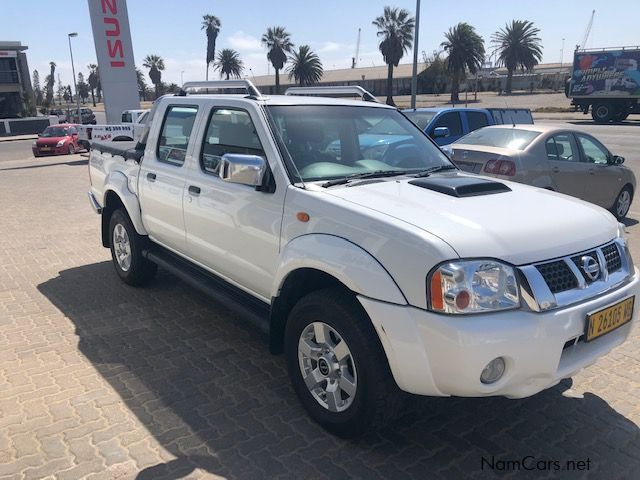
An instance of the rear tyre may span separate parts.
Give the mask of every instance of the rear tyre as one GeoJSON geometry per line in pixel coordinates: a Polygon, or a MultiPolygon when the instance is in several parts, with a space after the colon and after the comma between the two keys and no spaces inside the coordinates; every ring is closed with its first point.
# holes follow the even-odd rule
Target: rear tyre
{"type": "Polygon", "coordinates": [[[136,286],[144,284],[154,277],[157,271],[157,266],[142,256],[142,251],[147,241],[146,237],[140,236],[136,231],[128,215],[121,209],[114,211],[110,219],[109,228],[110,247],[113,264],[117,273],[122,280],[129,285],[136,286]]]}
{"type": "Polygon", "coordinates": [[[612,104],[608,102],[599,102],[592,105],[592,119],[597,123],[607,123],[611,121],[614,113],[612,104]]]}
{"type": "Polygon", "coordinates": [[[633,192],[631,187],[627,184],[620,192],[617,196],[611,211],[618,220],[623,220],[626,216],[630,208],[633,196],[633,192]]]}
{"type": "Polygon", "coordinates": [[[392,377],[385,354],[368,317],[352,294],[338,289],[326,289],[310,293],[300,300],[291,311],[285,330],[285,356],[290,377],[299,400],[312,418],[329,432],[343,438],[353,438],[393,418],[402,403],[399,390],[392,377]]]}

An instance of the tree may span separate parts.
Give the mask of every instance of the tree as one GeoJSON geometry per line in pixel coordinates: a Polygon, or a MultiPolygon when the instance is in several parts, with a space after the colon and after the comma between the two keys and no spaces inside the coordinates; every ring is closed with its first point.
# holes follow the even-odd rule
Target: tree
{"type": "Polygon", "coordinates": [[[213,68],[220,71],[220,79],[226,74],[226,79],[229,80],[230,76],[234,78],[241,78],[241,75],[244,68],[238,52],[232,49],[223,49],[218,54],[213,68]]]}
{"type": "Polygon", "coordinates": [[[160,95],[161,76],[161,72],[165,70],[164,60],[159,56],[154,54],[146,55],[142,66],[149,69],[149,76],[151,80],[155,87],[155,98],[157,99],[160,95]]]}
{"type": "Polygon", "coordinates": [[[492,42],[495,47],[498,63],[507,67],[507,80],[505,88],[506,93],[511,93],[513,72],[518,68],[529,71],[533,69],[542,59],[542,49],[541,40],[538,36],[540,30],[534,26],[533,22],[522,20],[512,20],[510,24],[508,23],[501,29],[493,34],[492,38],[492,42]]]}
{"type": "Polygon", "coordinates": [[[316,83],[322,78],[323,72],[323,66],[317,54],[311,50],[310,45],[301,45],[296,53],[296,50],[290,55],[289,60],[291,63],[287,70],[290,79],[294,77],[300,86],[310,85],[316,83]]]}
{"type": "Polygon", "coordinates": [[[436,94],[437,95],[446,88],[446,82],[447,74],[446,61],[440,56],[440,52],[434,51],[432,55],[429,58],[423,51],[423,61],[427,66],[423,71],[418,74],[418,82],[419,92],[436,94]]]}
{"type": "Polygon", "coordinates": [[[279,72],[283,67],[287,60],[287,53],[291,52],[294,46],[290,39],[290,34],[286,31],[284,27],[276,26],[274,27],[269,27],[261,39],[261,43],[268,49],[267,58],[272,64],[275,70],[276,94],[280,94],[280,89],[279,72]]]}
{"type": "Polygon", "coordinates": [[[36,105],[39,106],[43,103],[43,91],[40,84],[39,72],[37,70],[33,70],[33,88],[36,105]]]}
{"type": "Polygon", "coordinates": [[[138,68],[136,68],[136,74],[139,93],[139,95],[143,101],[146,101],[146,96],[148,92],[148,86],[147,86],[143,72],[138,68]]]}
{"type": "Polygon", "coordinates": [[[478,35],[473,27],[465,22],[461,22],[451,28],[444,34],[446,39],[441,45],[448,52],[447,63],[447,69],[452,79],[451,100],[452,103],[459,100],[459,88],[460,82],[466,78],[466,70],[468,69],[472,74],[476,73],[483,63],[485,54],[484,44],[484,40],[478,35]]]}
{"type": "Polygon", "coordinates": [[[215,61],[215,49],[217,37],[219,33],[221,25],[220,21],[215,15],[203,15],[202,27],[200,28],[206,31],[207,40],[206,61],[206,81],[208,79],[209,64],[215,61]]]}
{"type": "Polygon", "coordinates": [[[79,95],[81,99],[83,104],[86,103],[86,99],[88,98],[89,94],[89,85],[85,82],[84,77],[84,76],[80,71],[78,74],[77,87],[78,91],[77,94],[79,95]]]}
{"type": "Polygon", "coordinates": [[[95,91],[99,84],[98,67],[94,64],[89,64],[87,67],[90,72],[88,78],[88,82],[92,99],[93,106],[96,107],[95,91]]]}
{"type": "Polygon", "coordinates": [[[393,67],[398,65],[401,58],[412,47],[413,33],[415,24],[415,20],[406,9],[401,9],[385,6],[383,15],[376,18],[372,23],[378,29],[377,36],[381,38],[379,48],[388,67],[387,84],[387,98],[386,103],[390,105],[395,105],[392,96],[393,74],[393,67]]]}
{"type": "Polygon", "coordinates": [[[56,66],[55,62],[50,62],[50,74],[46,77],[45,82],[46,83],[45,92],[46,106],[50,106],[54,100],[54,92],[55,74],[55,70],[56,66]]]}

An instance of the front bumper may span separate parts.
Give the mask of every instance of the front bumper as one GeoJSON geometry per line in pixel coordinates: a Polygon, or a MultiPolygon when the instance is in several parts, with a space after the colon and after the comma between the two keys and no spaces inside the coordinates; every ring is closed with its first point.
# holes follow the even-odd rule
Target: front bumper
{"type": "Polygon", "coordinates": [[[42,147],[32,147],[32,151],[34,156],[57,155],[63,155],[68,153],[68,145],[64,145],[61,147],[50,147],[44,151],[42,147]]]}
{"type": "Polygon", "coordinates": [[[561,380],[572,376],[626,340],[637,318],[639,297],[635,304],[632,321],[588,343],[581,341],[571,344],[583,334],[587,315],[631,296],[640,294],[639,272],[635,270],[634,276],[626,283],[615,290],[572,306],[545,312],[535,312],[520,310],[468,316],[451,316],[438,314],[413,307],[390,304],[359,296],[359,300],[367,312],[382,342],[395,380],[401,389],[411,393],[432,396],[456,396],[475,397],[486,396],[527,397],[556,384],[561,380]],[[488,363],[496,357],[503,357],[506,361],[506,369],[502,378],[495,383],[487,385],[480,381],[481,372],[488,363]]]}

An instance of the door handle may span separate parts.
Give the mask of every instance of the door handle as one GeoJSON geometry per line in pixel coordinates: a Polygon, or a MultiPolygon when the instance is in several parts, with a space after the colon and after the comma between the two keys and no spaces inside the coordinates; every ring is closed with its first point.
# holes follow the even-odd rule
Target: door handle
{"type": "Polygon", "coordinates": [[[196,196],[200,194],[201,192],[201,191],[200,187],[195,186],[191,185],[193,186],[189,186],[188,189],[189,194],[196,196]]]}
{"type": "Polygon", "coordinates": [[[553,167],[552,170],[553,173],[559,173],[560,169],[557,167],[553,167]]]}
{"type": "Polygon", "coordinates": [[[156,174],[151,172],[147,173],[147,179],[151,182],[155,182],[156,178],[156,174]]]}

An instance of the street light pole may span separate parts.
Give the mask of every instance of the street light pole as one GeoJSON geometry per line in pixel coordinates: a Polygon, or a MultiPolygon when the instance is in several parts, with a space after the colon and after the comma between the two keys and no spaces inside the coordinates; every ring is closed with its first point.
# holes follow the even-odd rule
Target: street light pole
{"type": "Polygon", "coordinates": [[[184,85],[183,77],[184,71],[185,70],[181,71],[181,88],[182,86],[183,85],[184,85]]]}
{"type": "Polygon", "coordinates": [[[72,67],[72,71],[74,83],[77,105],[77,111],[78,123],[82,125],[82,121],[80,109],[80,96],[78,91],[77,80],[75,72],[73,56],[71,44],[71,37],[77,37],[77,32],[73,32],[68,34],[68,38],[72,67]]]}
{"type": "Polygon", "coordinates": [[[411,108],[414,109],[416,108],[417,80],[417,72],[418,50],[419,21],[420,11],[420,0],[416,0],[416,17],[414,34],[413,57],[413,66],[411,86],[411,108]]]}

